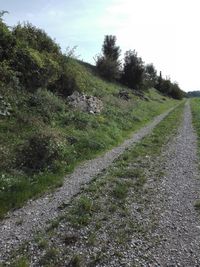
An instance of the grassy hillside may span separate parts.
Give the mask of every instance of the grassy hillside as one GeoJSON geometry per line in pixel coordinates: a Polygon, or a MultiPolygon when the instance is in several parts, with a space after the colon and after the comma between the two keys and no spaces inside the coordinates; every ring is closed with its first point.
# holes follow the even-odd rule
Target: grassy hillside
{"type": "Polygon", "coordinates": [[[87,68],[72,60],[70,68],[76,75],[77,82],[82,91],[90,95],[98,96],[103,102],[104,107],[102,113],[98,115],[90,114],[74,110],[70,107],[65,99],[45,89],[38,89],[34,94],[23,90],[18,91],[11,89],[7,90],[1,89],[0,93],[6,103],[9,103],[12,109],[10,116],[0,116],[0,142],[1,147],[0,162],[1,177],[0,184],[0,197],[1,201],[0,214],[2,214],[9,209],[20,206],[23,202],[32,197],[41,193],[49,188],[61,185],[64,176],[67,172],[71,171],[78,162],[91,158],[95,155],[109,149],[119,143],[132,132],[139,128],[149,121],[155,116],[163,112],[167,109],[175,105],[177,101],[164,97],[153,89],[149,90],[146,94],[148,101],[140,98],[127,89],[130,97],[128,101],[124,100],[119,97],[119,91],[122,90],[121,86],[105,82],[92,74],[87,68]]]}
{"type": "Polygon", "coordinates": [[[95,68],[85,63],[80,62],[62,54],[57,44],[42,31],[28,24],[24,26],[19,25],[11,31],[0,19],[1,44],[0,55],[0,179],[0,216],[4,215],[8,210],[21,206],[24,202],[62,184],[63,178],[66,173],[71,172],[76,164],[84,160],[89,159],[121,142],[133,132],[149,121],[155,116],[175,105],[179,102],[160,95],[155,89],[151,89],[142,97],[131,90],[120,85],[109,83],[99,78],[95,72],[95,68]],[[103,111],[99,114],[91,114],[74,109],[69,104],[67,98],[75,89],[89,96],[95,96],[103,102],[103,111]],[[120,95],[124,90],[129,98],[125,101],[120,95]]]}

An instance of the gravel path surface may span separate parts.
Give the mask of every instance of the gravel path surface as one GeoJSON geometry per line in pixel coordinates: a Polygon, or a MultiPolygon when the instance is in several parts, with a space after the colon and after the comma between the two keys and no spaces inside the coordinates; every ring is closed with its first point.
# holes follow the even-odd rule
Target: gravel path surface
{"type": "Polygon", "coordinates": [[[158,189],[159,194],[156,199],[157,207],[161,214],[157,231],[157,235],[162,236],[162,240],[156,252],[157,256],[158,262],[155,266],[173,266],[194,267],[200,266],[200,219],[197,212],[194,207],[194,203],[200,196],[200,183],[198,167],[197,148],[197,138],[192,126],[192,121],[189,103],[186,103],[185,112],[182,126],[181,126],[177,135],[173,142],[170,142],[164,154],[166,162],[164,165],[166,173],[158,189]]]}
{"type": "Polygon", "coordinates": [[[70,199],[80,191],[82,186],[90,181],[98,174],[111,165],[113,161],[123,153],[125,149],[141,140],[145,136],[150,133],[155,126],[168,115],[168,114],[172,109],[156,117],[153,122],[144,127],[127,140],[121,145],[100,156],[81,165],[70,175],[66,177],[65,181],[62,187],[55,191],[55,192],[33,201],[29,201],[26,206],[9,214],[5,220],[0,223],[0,262],[7,256],[8,256],[13,249],[17,249],[17,247],[25,241],[31,239],[36,231],[44,228],[49,220],[56,218],[59,214],[59,207],[64,203],[69,203],[70,199]]]}

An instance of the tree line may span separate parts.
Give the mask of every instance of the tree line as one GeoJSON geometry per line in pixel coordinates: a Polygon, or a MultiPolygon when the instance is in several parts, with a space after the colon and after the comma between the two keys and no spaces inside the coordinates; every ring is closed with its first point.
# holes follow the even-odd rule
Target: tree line
{"type": "Polygon", "coordinates": [[[105,79],[112,82],[115,81],[119,82],[135,90],[139,90],[143,91],[149,88],[153,87],[162,93],[173,98],[177,99],[181,99],[185,96],[185,92],[182,91],[179,86],[177,82],[173,82],[168,78],[163,78],[161,72],[157,75],[157,71],[152,63],[145,65],[145,64],[141,57],[140,58],[135,50],[130,50],[126,51],[124,56],[123,65],[120,59],[121,51],[120,47],[116,45],[116,36],[110,35],[106,35],[102,47],[102,53],[96,57],[96,65],[98,73],[105,79]]]}

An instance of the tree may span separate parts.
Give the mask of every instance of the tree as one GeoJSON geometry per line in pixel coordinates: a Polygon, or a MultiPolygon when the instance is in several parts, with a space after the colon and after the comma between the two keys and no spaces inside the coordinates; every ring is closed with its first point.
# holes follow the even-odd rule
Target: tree
{"type": "Polygon", "coordinates": [[[105,58],[107,58],[111,59],[115,61],[118,61],[120,55],[120,51],[121,52],[119,47],[117,46],[116,45],[116,36],[108,35],[106,35],[104,41],[102,49],[103,54],[105,58]]]}
{"type": "Polygon", "coordinates": [[[147,64],[145,67],[145,87],[152,88],[150,87],[155,87],[157,78],[157,72],[153,64],[151,63],[152,64],[147,64]]]}
{"type": "Polygon", "coordinates": [[[3,19],[2,19],[4,15],[4,14],[8,14],[10,12],[3,10],[1,10],[0,13],[0,21],[3,21],[3,19]]]}
{"type": "Polygon", "coordinates": [[[141,58],[137,56],[137,54],[135,50],[130,50],[125,52],[124,64],[122,78],[122,82],[126,85],[137,90],[139,89],[142,84],[143,80],[144,72],[144,64],[141,58]]]}
{"type": "Polygon", "coordinates": [[[120,75],[120,66],[121,64],[119,60],[120,52],[121,52],[119,46],[116,46],[116,36],[110,35],[106,35],[104,39],[104,42],[102,48],[102,55],[100,55],[97,57],[96,64],[97,69],[100,75],[106,79],[110,81],[116,80],[119,79],[120,75]]]}

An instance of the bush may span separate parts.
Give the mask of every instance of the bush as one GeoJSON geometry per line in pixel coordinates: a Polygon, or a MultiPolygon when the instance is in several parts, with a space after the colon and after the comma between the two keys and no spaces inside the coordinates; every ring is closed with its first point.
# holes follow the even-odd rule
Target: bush
{"type": "Polygon", "coordinates": [[[35,94],[32,94],[28,100],[28,106],[30,106],[33,108],[35,108],[36,112],[40,113],[43,118],[48,121],[56,115],[56,114],[65,112],[66,107],[65,102],[59,97],[46,89],[38,89],[35,94]]]}
{"type": "Polygon", "coordinates": [[[3,60],[5,61],[0,62],[0,84],[3,86],[12,86],[14,88],[18,88],[19,84],[19,80],[17,76],[19,74],[13,70],[10,66],[7,61],[3,60]]]}
{"type": "Polygon", "coordinates": [[[30,47],[40,52],[44,52],[60,54],[60,47],[56,44],[54,40],[53,40],[42,30],[36,27],[29,23],[25,23],[22,25],[23,24],[18,24],[13,30],[13,34],[19,41],[25,45],[30,47]]]}
{"type": "Polygon", "coordinates": [[[110,58],[98,57],[96,63],[96,65],[98,72],[100,75],[101,76],[109,81],[113,81],[119,79],[120,77],[119,67],[119,63],[114,60],[113,60],[110,58]]]}
{"type": "Polygon", "coordinates": [[[45,87],[50,83],[57,79],[60,69],[59,65],[56,61],[51,58],[51,55],[42,54],[35,50],[31,48],[26,48],[22,46],[18,46],[20,47],[17,47],[15,55],[12,61],[12,68],[16,71],[18,72],[19,79],[21,84],[27,89],[25,90],[34,91],[40,87],[45,87]]]}
{"type": "Polygon", "coordinates": [[[57,79],[53,82],[49,84],[48,89],[61,95],[65,97],[69,96],[70,95],[75,91],[80,91],[77,83],[77,79],[76,74],[71,67],[71,66],[68,61],[65,57],[63,57],[60,62],[60,71],[57,79]]]}
{"type": "Polygon", "coordinates": [[[16,39],[15,38],[12,34],[12,33],[4,23],[0,19],[0,61],[4,60],[8,60],[8,59],[12,58],[13,52],[15,48],[16,43],[16,39]]]}
{"type": "Polygon", "coordinates": [[[56,160],[60,160],[63,158],[64,152],[64,144],[60,136],[50,132],[46,133],[47,132],[38,132],[40,133],[35,133],[31,136],[29,138],[19,150],[18,155],[18,165],[28,171],[41,171],[45,169],[52,169],[56,160]]]}

